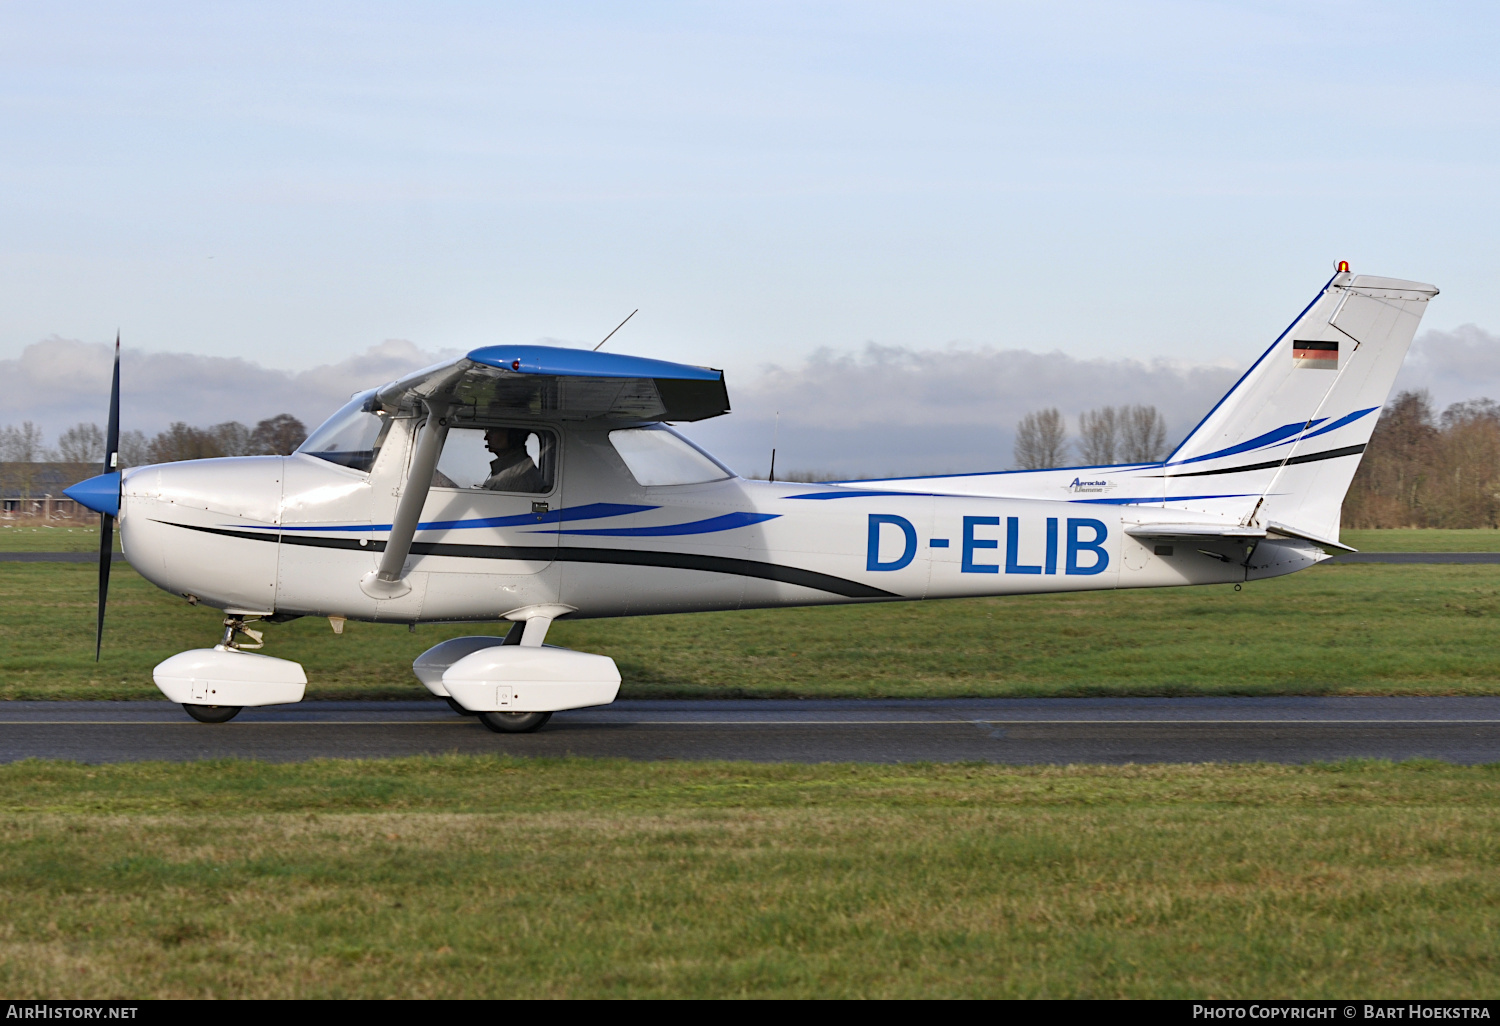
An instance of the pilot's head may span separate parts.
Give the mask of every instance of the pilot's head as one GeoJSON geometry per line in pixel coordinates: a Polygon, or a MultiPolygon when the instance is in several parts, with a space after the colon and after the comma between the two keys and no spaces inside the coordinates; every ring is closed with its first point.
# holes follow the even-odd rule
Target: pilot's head
{"type": "Polygon", "coordinates": [[[524,448],[529,432],[524,429],[512,428],[491,428],[486,433],[486,447],[493,453],[497,455],[510,450],[524,448]]]}

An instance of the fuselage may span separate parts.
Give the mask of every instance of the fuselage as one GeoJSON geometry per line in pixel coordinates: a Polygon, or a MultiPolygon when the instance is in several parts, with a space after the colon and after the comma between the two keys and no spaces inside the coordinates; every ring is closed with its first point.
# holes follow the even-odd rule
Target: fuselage
{"type": "Polygon", "coordinates": [[[1070,500],[949,495],[846,484],[790,484],[745,480],[717,467],[706,455],[698,466],[642,464],[617,424],[560,423],[549,426],[549,480],[527,492],[502,492],[443,475],[433,481],[402,578],[411,588],[395,598],[373,597],[359,585],[379,562],[411,461],[418,420],[397,418],[365,467],[307,454],[210,460],[142,467],[126,473],[121,490],[120,525],[124,550],[134,569],[165,590],[241,615],[315,615],[390,622],[493,621],[518,608],[560,603],[577,618],[765,607],[1238,582],[1300,569],[1324,557],[1314,547],[1292,542],[1283,559],[1251,565],[1244,542],[1222,538],[1164,545],[1126,531],[1153,522],[1224,522],[1220,516],[1098,502],[1085,494],[1070,500]]]}

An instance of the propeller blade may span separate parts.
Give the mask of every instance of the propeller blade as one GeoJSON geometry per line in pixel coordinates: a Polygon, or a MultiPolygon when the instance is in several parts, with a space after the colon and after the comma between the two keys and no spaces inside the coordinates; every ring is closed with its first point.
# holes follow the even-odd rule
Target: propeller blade
{"type": "Polygon", "coordinates": [[[97,620],[96,629],[96,662],[100,661],[105,614],[112,559],[113,530],[115,518],[106,512],[101,517],[101,537],[99,555],[97,620]]]}
{"type": "Polygon", "coordinates": [[[118,469],[120,377],[120,338],[117,332],[106,439],[103,469],[101,473],[108,474],[118,469]]]}
{"type": "MultiPolygon", "coordinates": [[[[108,513],[101,513],[96,638],[96,662],[100,661],[109,580],[112,563],[112,552],[115,517],[108,513]]],[[[102,474],[115,473],[118,469],[120,382],[120,338],[117,332],[103,468],[102,474]]]]}

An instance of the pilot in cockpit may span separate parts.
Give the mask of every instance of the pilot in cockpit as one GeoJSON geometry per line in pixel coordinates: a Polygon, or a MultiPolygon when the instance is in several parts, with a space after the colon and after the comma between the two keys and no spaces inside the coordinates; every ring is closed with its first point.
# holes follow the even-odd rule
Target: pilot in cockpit
{"type": "Polygon", "coordinates": [[[482,485],[483,489],[508,492],[542,492],[546,489],[542,474],[526,449],[526,442],[531,433],[523,428],[490,428],[485,435],[486,448],[496,457],[490,462],[490,473],[482,485]]]}

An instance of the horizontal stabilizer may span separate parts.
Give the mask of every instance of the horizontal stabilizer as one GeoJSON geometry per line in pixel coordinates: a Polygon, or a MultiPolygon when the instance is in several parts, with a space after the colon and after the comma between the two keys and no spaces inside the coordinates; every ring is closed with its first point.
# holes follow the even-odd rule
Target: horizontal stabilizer
{"type": "Polygon", "coordinates": [[[1345,552],[1356,552],[1354,548],[1272,521],[1264,528],[1225,524],[1193,523],[1164,523],[1133,525],[1125,527],[1125,533],[1133,537],[1152,538],[1216,538],[1240,540],[1274,537],[1290,538],[1310,542],[1318,546],[1345,552]]]}
{"type": "Polygon", "coordinates": [[[1125,533],[1134,537],[1182,537],[1186,538],[1213,537],[1244,539],[1255,539],[1267,537],[1267,531],[1262,528],[1215,524],[1185,523],[1171,524],[1132,525],[1125,528],[1125,533]]]}

